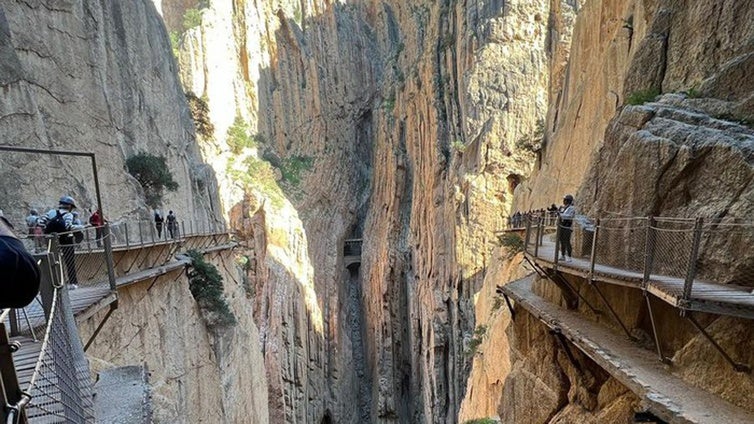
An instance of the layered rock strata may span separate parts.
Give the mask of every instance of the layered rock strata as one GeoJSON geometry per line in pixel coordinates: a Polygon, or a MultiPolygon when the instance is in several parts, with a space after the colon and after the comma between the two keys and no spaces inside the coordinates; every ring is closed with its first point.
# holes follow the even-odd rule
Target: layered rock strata
{"type": "Polygon", "coordinates": [[[481,286],[496,231],[505,224],[505,208],[536,157],[546,112],[548,77],[548,50],[565,41],[578,3],[500,2],[467,5],[455,2],[373,2],[347,3],[308,2],[210,4],[201,11],[201,24],[191,29],[169,28],[182,33],[179,55],[184,85],[207,103],[214,130],[206,146],[221,153],[211,160],[216,169],[230,170],[220,182],[232,222],[257,248],[257,318],[265,351],[271,397],[271,420],[283,422],[355,422],[367,415],[373,422],[454,422],[464,393],[468,361],[465,353],[474,330],[472,295],[481,286]],[[347,272],[341,258],[344,238],[364,238],[359,273],[347,272]],[[254,141],[239,149],[233,132],[242,121],[254,141]],[[291,178],[290,163],[310,162],[299,178],[291,178]]]}

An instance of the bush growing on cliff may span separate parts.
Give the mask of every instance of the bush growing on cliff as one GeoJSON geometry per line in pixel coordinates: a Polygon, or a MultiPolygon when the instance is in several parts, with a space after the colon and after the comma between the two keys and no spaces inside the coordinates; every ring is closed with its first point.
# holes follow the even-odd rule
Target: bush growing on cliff
{"type": "Polygon", "coordinates": [[[207,102],[203,99],[190,92],[186,92],[185,94],[196,130],[203,138],[208,139],[212,138],[214,130],[214,127],[209,118],[209,108],[207,102]]]}
{"type": "Polygon", "coordinates": [[[145,193],[146,203],[153,208],[157,208],[161,203],[164,190],[173,191],[177,191],[178,185],[173,179],[172,174],[167,166],[165,157],[153,155],[149,153],[143,152],[130,157],[126,160],[126,164],[128,171],[140,184],[145,193]]]}
{"type": "Polygon", "coordinates": [[[202,310],[208,313],[203,316],[209,328],[215,328],[228,327],[237,324],[236,318],[230,309],[223,292],[223,281],[222,277],[215,266],[205,261],[202,254],[195,250],[191,250],[186,253],[192,260],[191,268],[188,274],[189,278],[189,288],[192,295],[199,305],[202,310]]]}
{"type": "Polygon", "coordinates": [[[189,29],[195,28],[201,25],[202,19],[202,14],[200,10],[195,8],[189,8],[184,12],[183,19],[183,25],[184,31],[191,30],[189,29]]]}
{"type": "Polygon", "coordinates": [[[513,233],[505,233],[499,237],[500,245],[507,249],[507,255],[509,259],[519,253],[524,251],[524,242],[521,237],[517,234],[513,233]]]}
{"type": "Polygon", "coordinates": [[[232,125],[228,128],[227,135],[227,143],[230,149],[233,154],[240,154],[244,148],[257,148],[260,141],[259,136],[251,134],[249,126],[242,117],[237,115],[232,125]]]}
{"type": "Polygon", "coordinates": [[[487,417],[486,418],[482,418],[465,421],[464,424],[496,424],[499,422],[491,418],[487,417]]]}
{"type": "Polygon", "coordinates": [[[467,356],[474,356],[476,353],[479,346],[482,342],[488,328],[484,325],[479,325],[481,326],[476,327],[474,331],[474,335],[469,342],[466,352],[467,356]]]}
{"type": "Polygon", "coordinates": [[[283,179],[294,186],[298,186],[301,180],[301,173],[306,170],[310,170],[312,168],[313,160],[310,156],[292,156],[283,160],[280,167],[283,179]]]}
{"type": "Polygon", "coordinates": [[[641,90],[633,92],[626,98],[625,103],[629,105],[640,105],[648,102],[653,101],[661,94],[659,88],[648,88],[650,89],[641,90]]]}

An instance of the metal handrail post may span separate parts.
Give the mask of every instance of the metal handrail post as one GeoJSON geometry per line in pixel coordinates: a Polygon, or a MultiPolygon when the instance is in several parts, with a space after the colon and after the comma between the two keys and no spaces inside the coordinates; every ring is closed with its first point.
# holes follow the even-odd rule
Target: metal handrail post
{"type": "Polygon", "coordinates": [[[682,299],[684,307],[690,298],[693,284],[696,273],[696,265],[701,238],[703,219],[701,218],[697,218],[695,224],[693,236],[693,239],[688,269],[684,286],[682,299]]]}
{"type": "Polygon", "coordinates": [[[531,223],[528,219],[526,225],[525,238],[524,245],[524,249],[528,254],[529,243],[531,235],[531,223]]]}
{"type": "Polygon", "coordinates": [[[561,235],[561,218],[562,217],[558,216],[556,222],[556,238],[555,242],[554,263],[557,268],[559,261],[560,233],[561,235]]]}
{"type": "Polygon", "coordinates": [[[105,222],[102,228],[102,235],[104,250],[104,254],[107,267],[109,285],[111,290],[114,291],[117,289],[116,284],[115,272],[115,268],[113,256],[112,241],[110,227],[109,223],[105,222]]]}
{"type": "Polygon", "coordinates": [[[594,273],[596,261],[597,248],[598,236],[601,223],[600,219],[598,218],[595,223],[593,234],[591,249],[590,259],[590,263],[589,278],[590,282],[594,282],[594,273]]]}
{"type": "Polygon", "coordinates": [[[125,235],[126,247],[130,247],[130,240],[129,235],[128,226],[127,222],[123,222],[124,231],[125,235]]]}
{"type": "Polygon", "coordinates": [[[654,259],[655,247],[655,233],[652,228],[655,224],[655,219],[652,215],[647,218],[647,224],[645,240],[645,249],[644,268],[642,284],[642,288],[646,291],[650,277],[654,259]]]}
{"type": "Polygon", "coordinates": [[[140,245],[143,245],[144,244],[143,237],[142,225],[143,223],[140,219],[138,222],[138,229],[139,235],[140,245]]]}
{"type": "Polygon", "coordinates": [[[542,228],[542,220],[538,220],[537,225],[537,229],[535,241],[534,254],[535,257],[538,257],[538,253],[541,240],[540,240],[542,228]]]}

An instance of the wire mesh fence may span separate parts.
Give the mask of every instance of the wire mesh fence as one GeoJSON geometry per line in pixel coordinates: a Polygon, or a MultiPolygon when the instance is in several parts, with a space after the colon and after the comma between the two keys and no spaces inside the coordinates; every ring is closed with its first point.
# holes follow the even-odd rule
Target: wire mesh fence
{"type": "Polygon", "coordinates": [[[68,422],[85,423],[93,421],[92,384],[88,365],[76,327],[74,314],[108,295],[115,287],[110,278],[124,276],[132,272],[164,264],[172,260],[179,250],[202,249],[229,242],[229,235],[225,226],[211,221],[177,221],[172,228],[164,227],[160,230],[152,221],[117,222],[101,228],[89,227],[67,233],[41,236],[34,234],[22,235],[29,250],[34,251],[42,272],[41,292],[33,302],[25,308],[6,310],[0,316],[15,340],[23,340],[22,352],[13,355],[22,389],[32,397],[25,410],[31,422],[68,422]],[[113,255],[110,267],[105,256],[109,254],[113,255]]]}
{"type": "MultiPolygon", "coordinates": [[[[694,284],[699,288],[701,284],[725,285],[729,294],[731,289],[747,293],[754,287],[754,254],[750,254],[750,247],[754,241],[754,224],[727,221],[666,217],[614,217],[598,220],[579,216],[574,220],[570,237],[573,248],[573,257],[581,259],[575,266],[587,267],[591,270],[622,275],[633,280],[642,279],[645,288],[647,284],[661,285],[665,292],[677,298],[687,300],[694,295],[694,284]]],[[[542,241],[539,246],[535,243],[536,235],[544,232],[544,219],[538,217],[526,232],[526,251],[549,261],[559,262],[553,250],[560,250],[569,233],[564,233],[565,228],[559,228],[556,237],[539,237],[542,241]]]]}

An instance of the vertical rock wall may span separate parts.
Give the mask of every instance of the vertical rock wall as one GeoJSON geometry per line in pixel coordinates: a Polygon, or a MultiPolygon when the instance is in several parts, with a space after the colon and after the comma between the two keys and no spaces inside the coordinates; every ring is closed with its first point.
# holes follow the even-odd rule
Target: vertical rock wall
{"type": "Polygon", "coordinates": [[[201,10],[201,25],[182,32],[179,56],[184,85],[206,101],[215,130],[207,142],[212,164],[220,173],[223,201],[234,225],[256,250],[257,314],[269,377],[272,422],[316,422],[328,418],[338,422],[356,422],[365,415],[377,422],[454,422],[465,390],[468,359],[464,354],[474,326],[471,295],[482,285],[495,230],[501,228],[516,185],[527,175],[536,156],[539,125],[545,121],[548,92],[548,51],[557,30],[565,31],[576,6],[568,3],[511,2],[463,3],[445,0],[438,3],[411,1],[333,3],[321,2],[212,2],[201,10]],[[347,272],[341,258],[344,238],[364,238],[362,260],[358,271],[347,272]],[[256,142],[242,149],[231,148],[229,132],[240,118],[256,142]],[[294,184],[286,166],[295,158],[311,158],[311,165],[294,184]],[[263,159],[275,166],[269,171],[244,165],[263,159]]]}
{"type": "MultiPolygon", "coordinates": [[[[125,170],[125,159],[139,151],[165,156],[179,189],[164,196],[164,208],[177,210],[179,216],[205,219],[219,213],[214,175],[200,160],[191,119],[176,73],[176,64],[169,55],[169,40],[159,17],[150,1],[102,2],[83,0],[65,0],[51,6],[45,2],[8,1],[0,5],[0,31],[3,41],[1,78],[3,94],[0,98],[0,138],[5,145],[92,153],[96,155],[104,209],[109,220],[151,218],[151,211],[145,204],[139,183],[125,170]]],[[[61,194],[72,194],[81,210],[96,206],[94,180],[89,159],[4,152],[0,157],[0,175],[5,183],[0,188],[1,206],[12,219],[23,218],[30,207],[45,210],[56,205],[61,194]]]]}

